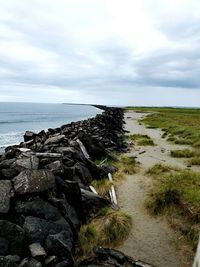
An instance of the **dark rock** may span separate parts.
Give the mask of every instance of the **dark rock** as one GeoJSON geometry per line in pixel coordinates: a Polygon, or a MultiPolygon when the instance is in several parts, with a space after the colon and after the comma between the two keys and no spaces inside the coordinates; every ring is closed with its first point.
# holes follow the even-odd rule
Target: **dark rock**
{"type": "Polygon", "coordinates": [[[54,175],[62,175],[64,173],[64,169],[63,165],[60,160],[59,160],[52,162],[45,166],[45,169],[48,169],[52,171],[54,175]]]}
{"type": "Polygon", "coordinates": [[[35,259],[32,258],[28,259],[30,258],[26,258],[24,259],[23,259],[19,266],[20,267],[42,267],[42,264],[38,261],[35,259]]]}
{"type": "Polygon", "coordinates": [[[55,178],[51,171],[45,170],[26,170],[22,172],[17,176],[13,179],[14,187],[16,193],[21,194],[31,193],[40,192],[44,191],[51,188],[55,186],[55,178]]]}
{"type": "Polygon", "coordinates": [[[11,181],[9,180],[0,180],[0,213],[7,213],[9,211],[10,205],[10,199],[14,194],[12,187],[11,181]]]}
{"type": "Polygon", "coordinates": [[[55,266],[57,261],[57,257],[55,256],[48,256],[45,260],[45,266],[50,267],[54,267],[55,266]]]}
{"type": "Polygon", "coordinates": [[[111,174],[117,171],[118,169],[114,166],[107,164],[103,163],[105,164],[101,164],[99,167],[100,177],[103,178],[107,177],[109,172],[110,174],[111,172],[111,174]]]}
{"type": "Polygon", "coordinates": [[[19,171],[18,171],[14,169],[0,169],[0,179],[7,179],[11,180],[12,179],[19,174],[19,171]]]}
{"type": "Polygon", "coordinates": [[[15,263],[11,261],[5,257],[4,256],[0,256],[0,266],[3,267],[17,267],[19,266],[15,263]]]}
{"type": "Polygon", "coordinates": [[[92,176],[90,172],[84,165],[80,163],[77,163],[74,165],[75,169],[75,173],[79,178],[82,183],[86,185],[89,185],[90,184],[92,180],[92,176]]]}
{"type": "Polygon", "coordinates": [[[57,256],[60,260],[68,259],[72,264],[73,262],[72,256],[72,252],[74,249],[73,238],[71,232],[67,231],[63,231],[61,232],[53,235],[53,234],[48,236],[45,243],[45,248],[48,253],[48,254],[52,255],[52,254],[57,256]]]}
{"type": "Polygon", "coordinates": [[[10,167],[12,164],[16,159],[15,158],[13,159],[14,158],[10,159],[4,160],[0,162],[0,169],[5,169],[10,168],[10,167]]]}
{"type": "Polygon", "coordinates": [[[54,267],[73,267],[74,265],[71,261],[67,260],[66,260],[64,261],[63,261],[55,265],[57,266],[54,267]]]}
{"type": "Polygon", "coordinates": [[[0,255],[7,255],[8,253],[9,247],[9,243],[7,239],[0,237],[0,255]]]}
{"type": "Polygon", "coordinates": [[[23,228],[25,231],[27,238],[29,241],[29,243],[33,243],[38,242],[42,245],[46,238],[49,234],[56,234],[62,231],[66,231],[70,233],[72,237],[72,232],[70,227],[68,223],[64,220],[60,222],[53,222],[42,219],[35,217],[29,216],[25,218],[25,222],[24,223],[23,228]]]}
{"type": "Polygon", "coordinates": [[[29,249],[32,256],[34,258],[38,260],[43,260],[46,256],[47,255],[44,249],[40,244],[41,243],[33,243],[29,245],[29,249]]]}
{"type": "Polygon", "coordinates": [[[84,211],[88,219],[92,217],[101,209],[106,206],[110,205],[110,202],[106,199],[92,192],[87,190],[81,189],[82,199],[82,203],[84,211]]]}
{"type": "Polygon", "coordinates": [[[17,255],[7,255],[5,258],[12,262],[18,263],[19,261],[20,263],[20,257],[17,255]]]}
{"type": "Polygon", "coordinates": [[[16,255],[20,255],[22,251],[23,247],[24,237],[24,230],[19,226],[15,224],[8,221],[2,220],[0,220],[0,234],[1,238],[8,240],[9,246],[8,254],[16,255]]]}
{"type": "Polygon", "coordinates": [[[48,145],[62,142],[63,140],[64,138],[65,140],[65,135],[56,135],[58,136],[54,136],[49,138],[45,141],[44,145],[48,145]]]}
{"type": "Polygon", "coordinates": [[[30,131],[26,131],[24,136],[24,140],[25,142],[29,141],[33,139],[35,139],[36,135],[35,133],[30,131]]]}
{"type": "Polygon", "coordinates": [[[25,153],[21,155],[20,155],[17,160],[13,163],[11,167],[14,169],[15,169],[20,172],[24,170],[25,169],[30,169],[37,170],[39,165],[39,160],[36,156],[32,155],[29,153],[25,153]]]}
{"type": "Polygon", "coordinates": [[[55,221],[60,219],[61,217],[61,215],[57,208],[53,206],[49,203],[37,197],[31,200],[27,201],[17,201],[15,207],[16,212],[19,213],[23,213],[21,214],[35,216],[49,220],[55,221]]]}
{"type": "Polygon", "coordinates": [[[85,222],[85,215],[83,209],[82,203],[82,199],[81,192],[79,186],[77,182],[65,180],[64,182],[60,177],[56,177],[56,183],[58,190],[59,190],[65,194],[67,201],[76,211],[79,217],[79,220],[83,222],[85,222]]]}

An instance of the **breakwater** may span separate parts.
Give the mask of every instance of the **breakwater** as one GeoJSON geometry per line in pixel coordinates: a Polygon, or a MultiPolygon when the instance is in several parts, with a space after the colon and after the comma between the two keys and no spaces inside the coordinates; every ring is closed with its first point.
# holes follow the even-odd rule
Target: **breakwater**
{"type": "MultiPolygon", "coordinates": [[[[74,257],[80,226],[91,220],[101,208],[111,205],[110,201],[91,191],[89,186],[92,180],[103,178],[114,169],[106,164],[96,165],[94,160],[104,158],[109,151],[124,151],[125,147],[124,141],[123,118],[123,110],[119,108],[112,108],[102,107],[105,111],[94,118],[65,125],[58,128],[42,131],[37,134],[27,131],[24,136],[24,141],[18,145],[7,147],[0,160],[0,266],[17,267],[42,266],[57,267],[66,266],[75,267],[74,257]]],[[[126,262],[131,266],[148,266],[132,260],[119,251],[100,248],[94,248],[95,256],[91,259],[86,260],[79,266],[104,266],[108,263],[112,266],[125,266],[126,262]]]]}

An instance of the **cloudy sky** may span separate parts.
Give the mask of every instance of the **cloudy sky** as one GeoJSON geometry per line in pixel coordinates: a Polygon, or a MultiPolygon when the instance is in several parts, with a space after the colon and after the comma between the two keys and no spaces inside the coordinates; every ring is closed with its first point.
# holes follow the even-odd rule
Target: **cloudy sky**
{"type": "Polygon", "coordinates": [[[66,102],[133,105],[153,105],[200,106],[200,0],[194,0],[58,0],[0,0],[0,101],[53,102],[66,102]]]}

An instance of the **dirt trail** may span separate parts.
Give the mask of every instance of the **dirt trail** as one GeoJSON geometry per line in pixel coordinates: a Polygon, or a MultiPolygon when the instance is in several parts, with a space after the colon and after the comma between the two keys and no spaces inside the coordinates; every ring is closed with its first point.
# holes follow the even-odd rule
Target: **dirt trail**
{"type": "Polygon", "coordinates": [[[152,182],[152,177],[145,175],[145,171],[157,163],[163,163],[182,168],[186,168],[186,164],[183,159],[175,159],[171,157],[169,153],[171,149],[182,149],[188,146],[169,144],[165,139],[161,138],[162,132],[157,129],[151,129],[147,128],[143,125],[139,125],[138,120],[147,114],[144,113],[128,112],[125,114],[126,128],[131,134],[148,134],[154,141],[157,146],[136,146],[130,151],[129,155],[133,156],[137,156],[137,160],[141,163],[140,171],[134,175],[127,176],[127,178],[119,187],[117,192],[120,206],[123,210],[130,214],[133,220],[133,226],[129,237],[120,248],[120,250],[133,257],[144,261],[157,267],[183,267],[180,256],[176,250],[172,241],[177,238],[175,233],[170,228],[164,218],[155,218],[149,215],[144,206],[144,202],[152,182]]]}

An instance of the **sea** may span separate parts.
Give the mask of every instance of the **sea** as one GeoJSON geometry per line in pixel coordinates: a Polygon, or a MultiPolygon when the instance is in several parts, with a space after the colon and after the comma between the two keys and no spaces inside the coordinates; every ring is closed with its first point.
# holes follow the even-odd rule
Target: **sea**
{"type": "Polygon", "coordinates": [[[26,103],[16,103],[0,102],[0,154],[2,154],[7,146],[17,144],[23,141],[23,136],[25,131],[29,130],[37,133],[42,130],[46,130],[49,128],[55,128],[68,123],[86,119],[96,116],[98,114],[103,112],[99,109],[89,105],[65,104],[60,104],[26,103]]]}

